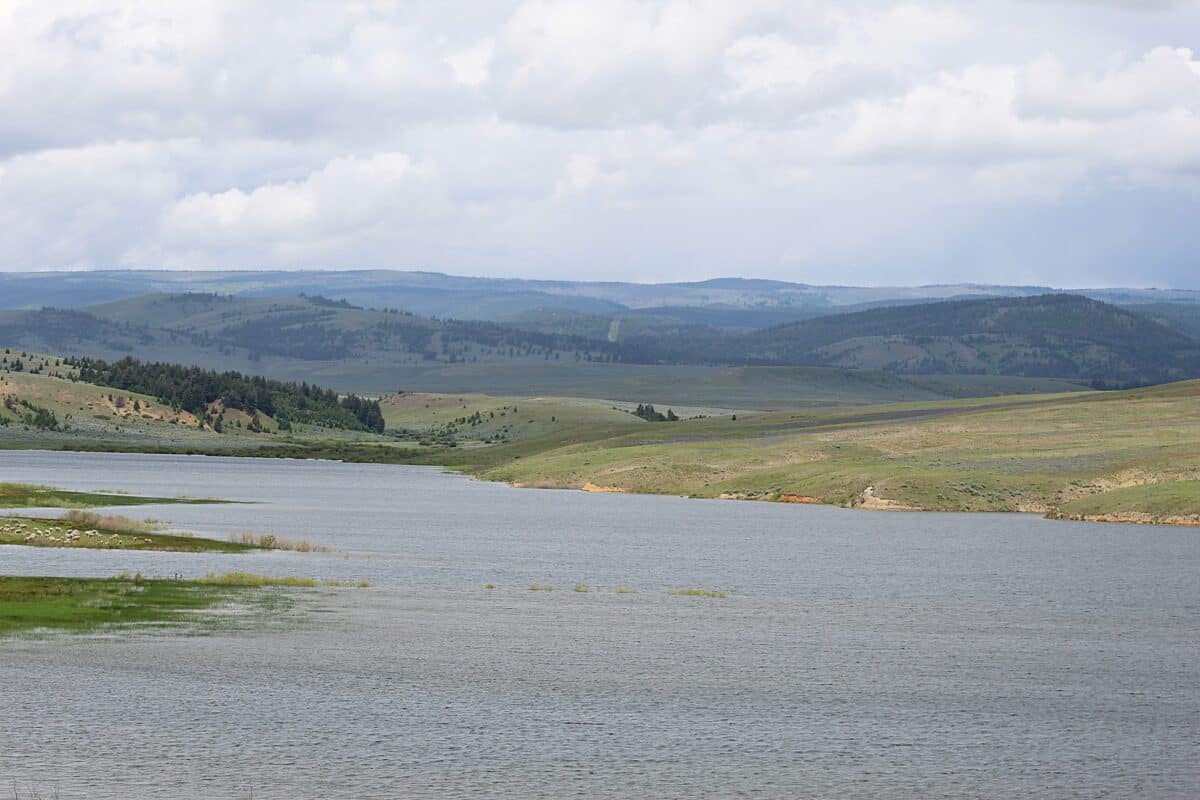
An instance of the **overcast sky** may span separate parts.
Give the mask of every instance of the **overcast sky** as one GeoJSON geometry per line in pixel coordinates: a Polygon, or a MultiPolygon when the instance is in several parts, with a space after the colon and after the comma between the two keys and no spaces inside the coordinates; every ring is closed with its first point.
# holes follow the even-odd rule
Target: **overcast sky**
{"type": "Polygon", "coordinates": [[[1051,284],[1200,287],[1200,4],[1163,0],[961,2],[951,3],[555,0],[318,3],[221,1],[77,2],[2,0],[0,24],[0,270],[112,267],[222,268],[385,267],[499,276],[678,281],[737,274],[818,283],[899,284],[962,281],[1051,284]]]}

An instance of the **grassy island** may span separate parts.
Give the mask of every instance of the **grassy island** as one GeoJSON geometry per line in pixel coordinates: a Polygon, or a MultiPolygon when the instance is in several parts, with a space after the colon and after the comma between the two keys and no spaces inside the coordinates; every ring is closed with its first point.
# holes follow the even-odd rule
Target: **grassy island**
{"type": "Polygon", "coordinates": [[[69,548],[239,553],[270,548],[260,544],[219,540],[176,533],[166,533],[153,531],[145,524],[120,516],[102,516],[91,514],[74,514],[64,519],[0,517],[0,545],[16,545],[69,548]]]}
{"type": "Polygon", "coordinates": [[[205,504],[223,502],[215,499],[151,497],[104,492],[88,492],[70,491],[52,487],[19,483],[0,483],[0,508],[86,508],[102,506],[126,506],[172,504],[205,504]]]}

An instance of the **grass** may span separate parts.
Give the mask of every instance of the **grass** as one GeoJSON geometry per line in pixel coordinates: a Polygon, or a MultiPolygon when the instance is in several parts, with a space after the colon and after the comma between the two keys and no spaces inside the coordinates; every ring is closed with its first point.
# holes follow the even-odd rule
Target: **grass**
{"type": "Polygon", "coordinates": [[[232,606],[250,614],[263,614],[291,607],[291,597],[261,589],[366,586],[365,582],[355,584],[299,578],[276,578],[235,572],[221,575],[211,574],[197,580],[144,579],[140,574],[132,576],[125,574],[112,578],[17,577],[0,575],[0,636],[40,631],[93,632],[128,626],[216,625],[229,618],[228,613],[216,611],[232,606]]]}
{"type": "Polygon", "coordinates": [[[482,478],[524,485],[564,488],[599,487],[633,492],[880,508],[902,507],[950,511],[1029,511],[1052,514],[1083,498],[1110,495],[1101,505],[1107,511],[1135,510],[1156,516],[1200,514],[1200,496],[1190,485],[1200,477],[1200,380],[1131,391],[890,405],[763,414],[644,425],[635,433],[580,431],[569,441],[523,440],[477,451],[463,450],[442,456],[452,467],[482,478]],[[1134,485],[1176,483],[1176,488],[1110,494],[1134,485]]]}
{"type": "Polygon", "coordinates": [[[195,581],[197,584],[217,586],[262,588],[268,587],[315,588],[321,587],[344,588],[369,588],[369,583],[365,581],[349,582],[297,577],[278,577],[238,571],[232,571],[224,574],[209,573],[195,581]]]}
{"type": "Polygon", "coordinates": [[[554,590],[554,586],[534,582],[529,585],[528,590],[534,592],[542,591],[545,592],[549,592],[554,590]]]}
{"type": "Polygon", "coordinates": [[[713,590],[698,588],[683,588],[668,593],[676,596],[689,597],[695,597],[715,599],[724,599],[729,596],[728,592],[723,590],[713,590]]]}
{"type": "Polygon", "coordinates": [[[93,523],[63,519],[0,517],[0,545],[14,545],[94,549],[151,550],[156,551],[238,553],[260,550],[258,546],[175,533],[158,533],[145,530],[145,524],[117,516],[96,517],[93,523]]]}
{"type": "Polygon", "coordinates": [[[1057,515],[1063,518],[1088,520],[1187,524],[1200,525],[1200,480],[1183,480],[1130,486],[1080,498],[1065,504],[1058,510],[1057,515]]]}
{"type": "MultiPolygon", "coordinates": [[[[394,437],[312,435],[223,437],[208,433],[180,438],[173,433],[181,426],[148,422],[139,437],[14,432],[14,427],[0,428],[0,445],[111,451],[226,454],[439,465],[484,479],[534,487],[605,489],[644,493],[887,509],[1035,512],[1055,516],[1180,522],[1200,514],[1200,496],[1187,485],[1200,479],[1200,380],[1127,391],[938,399],[939,393],[1048,388],[1053,382],[956,376],[916,380],[865,372],[759,369],[703,370],[673,383],[656,367],[609,371],[582,369],[614,401],[561,397],[495,397],[462,393],[388,395],[382,402],[388,425],[410,431],[394,437]],[[647,423],[626,412],[631,403],[641,401],[705,413],[705,417],[673,423],[647,423]],[[792,403],[759,401],[776,391],[792,403]],[[728,408],[777,409],[733,414],[728,408]],[[808,380],[816,388],[806,393],[794,391],[808,380]],[[901,398],[906,402],[862,402],[901,398]],[[1181,485],[1154,490],[1139,487],[1181,485]]],[[[42,402],[55,388],[47,384],[37,389],[33,399],[42,402]]],[[[489,366],[478,375],[481,380],[495,371],[489,366]]],[[[25,376],[58,384],[58,378],[25,376]]],[[[546,377],[566,375],[547,368],[546,377]]]]}
{"type": "Polygon", "coordinates": [[[133,533],[160,530],[164,527],[162,523],[151,520],[145,520],[139,521],[123,515],[109,514],[101,514],[76,509],[69,511],[63,518],[77,527],[86,527],[109,531],[119,531],[133,533]]]}
{"type": "Polygon", "coordinates": [[[197,583],[122,577],[103,579],[41,577],[0,577],[0,635],[39,630],[83,632],[121,625],[152,625],[175,624],[197,620],[197,613],[239,600],[251,607],[259,604],[256,598],[227,591],[228,587],[203,586],[197,583]]]}
{"type": "Polygon", "coordinates": [[[155,504],[200,504],[222,502],[217,500],[205,499],[148,497],[113,493],[69,491],[46,486],[17,483],[0,483],[0,508],[83,508],[101,506],[129,506],[155,504]]]}
{"type": "Polygon", "coordinates": [[[586,593],[589,591],[589,587],[585,584],[581,583],[577,583],[573,588],[572,591],[576,593],[586,593]]]}
{"type": "Polygon", "coordinates": [[[326,553],[332,551],[329,547],[322,545],[316,545],[306,540],[294,540],[272,534],[256,534],[246,531],[230,534],[230,541],[260,549],[281,550],[306,553],[311,552],[326,553]]]}

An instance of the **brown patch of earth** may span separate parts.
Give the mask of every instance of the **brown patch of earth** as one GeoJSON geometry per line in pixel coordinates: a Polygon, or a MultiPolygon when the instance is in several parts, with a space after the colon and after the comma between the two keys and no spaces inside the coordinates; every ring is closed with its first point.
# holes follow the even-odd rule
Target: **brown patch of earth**
{"type": "Polygon", "coordinates": [[[920,507],[899,501],[883,498],[877,495],[873,486],[867,486],[860,495],[856,507],[868,510],[891,511],[922,511],[920,507]]]}

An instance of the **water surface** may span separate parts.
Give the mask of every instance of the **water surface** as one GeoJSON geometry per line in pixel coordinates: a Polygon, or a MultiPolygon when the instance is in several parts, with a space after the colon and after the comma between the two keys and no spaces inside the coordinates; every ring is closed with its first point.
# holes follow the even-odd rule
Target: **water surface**
{"type": "Polygon", "coordinates": [[[1200,763],[1200,536],[1187,529],[1051,522],[1019,515],[879,514],[815,507],[513,489],[415,467],[177,456],[0,452],[0,480],[253,501],[242,505],[131,507],[126,513],[217,537],[241,530],[304,538],[336,548],[328,554],[201,555],[0,547],[0,573],[102,575],[133,571],[161,575],[234,569],[372,582],[371,590],[321,593],[306,621],[202,637],[150,635],[0,641],[0,778],[72,798],[179,798],[611,797],[987,797],[1014,795],[1192,797],[1200,791],[1195,764],[1200,763]],[[710,600],[667,595],[680,586],[726,589],[730,599],[710,600]],[[551,593],[524,590],[533,581],[558,587],[551,593]]]}

